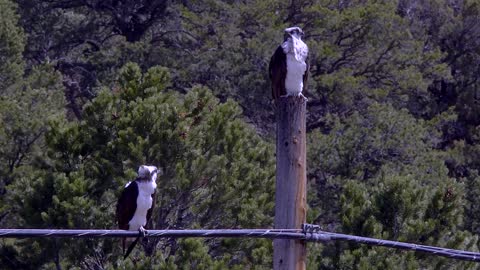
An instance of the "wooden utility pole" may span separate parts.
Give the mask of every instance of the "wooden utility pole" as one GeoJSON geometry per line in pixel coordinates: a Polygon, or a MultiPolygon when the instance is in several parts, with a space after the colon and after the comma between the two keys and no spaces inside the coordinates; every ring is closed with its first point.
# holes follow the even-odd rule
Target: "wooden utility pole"
{"type": "MultiPolygon", "coordinates": [[[[307,209],[306,198],[306,101],[303,97],[280,97],[277,101],[276,117],[277,125],[276,162],[276,175],[275,212],[274,225],[275,229],[300,229],[302,224],[306,222],[306,211],[307,209]]],[[[302,270],[306,268],[306,243],[302,240],[294,240],[274,239],[274,270],[302,270]]]]}

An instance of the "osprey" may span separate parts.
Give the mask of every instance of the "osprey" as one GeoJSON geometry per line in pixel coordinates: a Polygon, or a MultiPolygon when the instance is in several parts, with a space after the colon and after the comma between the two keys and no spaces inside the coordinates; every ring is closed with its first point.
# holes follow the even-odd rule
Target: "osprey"
{"type": "Polygon", "coordinates": [[[283,96],[301,96],[305,98],[302,93],[306,86],[309,66],[307,61],[308,53],[308,46],[301,40],[304,34],[301,28],[296,27],[285,28],[284,42],[277,48],[270,61],[269,68],[269,75],[272,86],[272,95],[275,100],[283,96]]]}
{"type": "MultiPolygon", "coordinates": [[[[132,182],[127,183],[118,201],[116,211],[119,228],[125,230],[138,230],[143,236],[145,233],[144,225],[145,227],[151,217],[153,209],[155,205],[155,190],[157,186],[156,182],[157,174],[162,171],[153,166],[141,165],[138,170],[138,177],[132,182]]],[[[125,253],[125,249],[126,239],[124,238],[122,242],[123,250],[125,254],[124,259],[128,256],[140,238],[138,236],[125,253]]]]}

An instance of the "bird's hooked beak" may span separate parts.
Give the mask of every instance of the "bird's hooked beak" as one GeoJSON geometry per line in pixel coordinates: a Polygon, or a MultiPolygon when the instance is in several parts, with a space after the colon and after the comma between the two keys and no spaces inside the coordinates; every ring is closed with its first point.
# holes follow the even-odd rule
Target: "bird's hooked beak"
{"type": "Polygon", "coordinates": [[[157,174],[157,176],[162,176],[164,172],[163,172],[162,168],[159,168],[155,169],[153,172],[152,170],[152,174],[157,174]]]}

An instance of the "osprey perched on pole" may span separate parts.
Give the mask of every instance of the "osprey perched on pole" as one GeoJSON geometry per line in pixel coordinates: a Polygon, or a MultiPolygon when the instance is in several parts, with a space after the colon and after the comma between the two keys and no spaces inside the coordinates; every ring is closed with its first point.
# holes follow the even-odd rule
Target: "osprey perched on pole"
{"type": "MultiPolygon", "coordinates": [[[[157,186],[156,182],[157,174],[162,172],[157,167],[143,165],[139,167],[138,173],[138,177],[132,182],[127,183],[118,201],[116,211],[119,228],[125,230],[138,230],[143,236],[145,232],[145,227],[151,217],[153,209],[155,205],[155,190],[157,186]]],[[[126,259],[140,238],[138,236],[132,244],[131,244],[126,253],[125,252],[126,239],[124,238],[122,242],[124,257],[126,259]]]]}
{"type": "Polygon", "coordinates": [[[296,27],[285,28],[284,42],[277,48],[270,61],[269,68],[269,75],[272,87],[272,95],[275,100],[282,96],[300,96],[304,97],[302,93],[306,86],[309,66],[307,61],[308,53],[308,46],[301,40],[304,34],[301,28],[296,27]]]}

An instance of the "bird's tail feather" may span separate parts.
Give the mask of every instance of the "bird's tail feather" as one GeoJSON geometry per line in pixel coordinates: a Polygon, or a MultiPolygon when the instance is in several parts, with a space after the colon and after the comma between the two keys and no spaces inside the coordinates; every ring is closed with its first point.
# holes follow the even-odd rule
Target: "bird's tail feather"
{"type": "Polygon", "coordinates": [[[126,240],[126,238],[122,238],[122,254],[125,254],[126,240]]]}
{"type": "MultiPolygon", "coordinates": [[[[140,238],[141,237],[137,237],[134,241],[135,242],[132,242],[128,248],[128,249],[124,256],[124,259],[126,259],[132,251],[135,246],[139,240],[140,238]]],[[[125,238],[123,244],[123,251],[125,251],[125,238]]]]}

